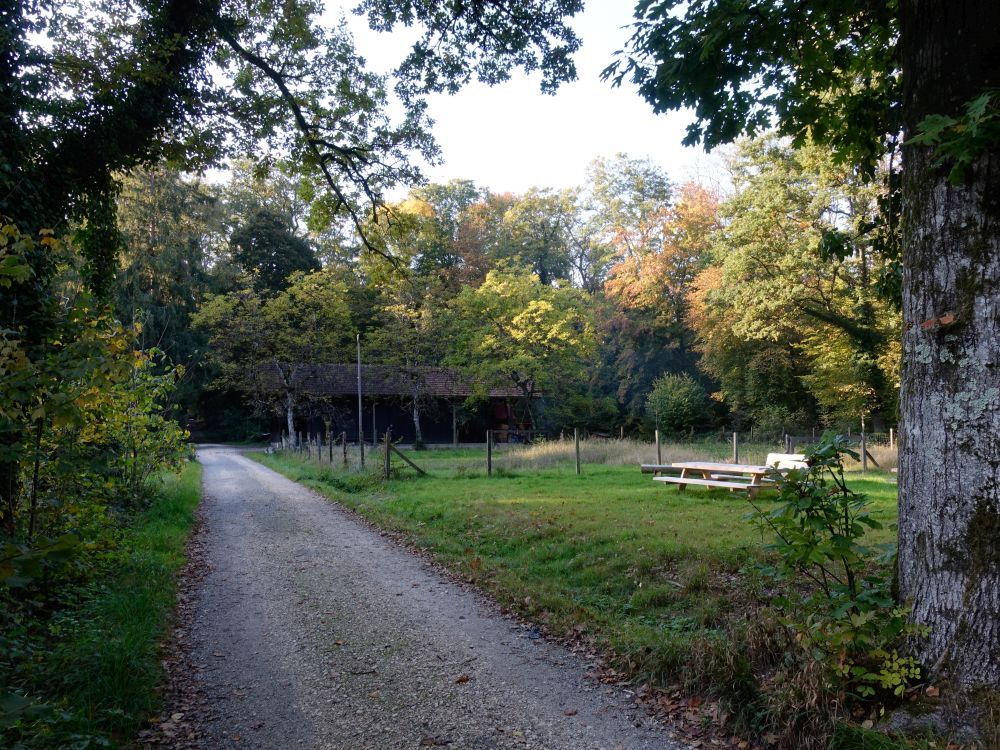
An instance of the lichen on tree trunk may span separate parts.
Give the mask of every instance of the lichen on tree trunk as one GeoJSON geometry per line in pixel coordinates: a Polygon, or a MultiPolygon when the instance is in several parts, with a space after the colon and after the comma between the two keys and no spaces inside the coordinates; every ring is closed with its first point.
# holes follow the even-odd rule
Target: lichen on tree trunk
{"type": "MultiPolygon", "coordinates": [[[[902,418],[899,465],[899,578],[901,598],[912,606],[912,619],[930,630],[914,645],[932,680],[948,680],[963,688],[1000,685],[1000,358],[1000,144],[994,144],[978,155],[961,185],[948,182],[948,165],[939,166],[928,148],[907,145],[904,155],[904,238],[902,418]]],[[[906,125],[910,136],[926,114],[960,115],[964,104],[990,86],[998,86],[1000,9],[995,0],[960,3],[908,1],[903,3],[903,51],[906,125]]]]}

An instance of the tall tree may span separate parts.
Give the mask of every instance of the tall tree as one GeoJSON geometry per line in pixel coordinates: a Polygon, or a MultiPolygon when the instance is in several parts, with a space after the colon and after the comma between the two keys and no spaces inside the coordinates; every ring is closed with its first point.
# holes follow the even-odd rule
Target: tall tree
{"type": "Polygon", "coordinates": [[[446,339],[442,323],[443,314],[439,299],[433,295],[421,296],[420,286],[401,283],[379,310],[379,326],[366,338],[367,360],[377,364],[391,365],[396,368],[401,380],[407,387],[404,406],[411,412],[415,438],[418,445],[423,442],[421,416],[436,400],[431,396],[427,376],[430,368],[439,367],[446,353],[446,339]]]}
{"type": "Polygon", "coordinates": [[[598,158],[589,165],[587,172],[587,196],[585,202],[592,213],[591,221],[606,244],[613,248],[615,255],[619,257],[650,250],[655,240],[660,217],[673,198],[673,185],[664,171],[649,159],[636,159],[620,152],[612,159],[598,158]]]}
{"type": "Polygon", "coordinates": [[[245,223],[237,228],[230,238],[231,254],[236,265],[253,280],[254,287],[260,292],[279,291],[287,286],[289,277],[296,272],[310,272],[319,270],[320,265],[312,248],[307,240],[295,234],[284,218],[266,208],[258,208],[245,223]]]}
{"type": "Polygon", "coordinates": [[[576,207],[571,191],[558,192],[533,188],[515,200],[505,213],[503,218],[508,244],[501,259],[508,259],[531,269],[538,277],[542,284],[550,284],[559,279],[568,279],[570,272],[570,233],[576,214],[576,207]]]}
{"type": "Polygon", "coordinates": [[[901,598],[911,603],[914,621],[930,628],[916,648],[932,679],[949,679],[963,688],[1000,685],[1000,564],[992,531],[1000,525],[1000,489],[995,468],[1000,461],[1000,394],[994,369],[1000,356],[1000,208],[1000,134],[996,91],[1000,85],[1000,5],[993,0],[901,0],[897,3],[834,1],[818,4],[769,1],[751,4],[710,1],[644,0],[637,7],[637,25],[630,52],[606,73],[620,81],[631,79],[657,111],[693,106],[698,121],[689,127],[687,142],[712,146],[778,124],[782,131],[803,142],[807,135],[869,170],[897,143],[901,129],[910,144],[902,148],[903,371],[901,389],[899,576],[901,598]]]}
{"type": "Polygon", "coordinates": [[[115,288],[115,314],[121,321],[141,323],[140,342],[142,350],[156,346],[173,362],[187,367],[194,353],[205,342],[190,329],[190,318],[207,294],[224,291],[212,271],[224,239],[224,213],[219,200],[201,182],[183,179],[177,171],[162,166],[122,176],[117,209],[122,238],[115,288]]]}
{"type": "Polygon", "coordinates": [[[695,337],[694,347],[699,354],[698,367],[719,383],[720,390],[714,396],[726,407],[736,427],[743,428],[752,425],[767,432],[784,433],[792,426],[815,424],[818,407],[801,379],[810,372],[806,355],[794,345],[798,342],[785,337],[778,340],[750,340],[737,334],[739,327],[735,319],[740,311],[716,298],[724,287],[723,270],[720,266],[710,266],[699,273],[693,281],[688,293],[686,319],[695,337]]]}
{"type": "Polygon", "coordinates": [[[290,439],[295,440],[297,412],[311,398],[302,371],[309,366],[348,361],[354,327],[344,284],[333,271],[320,271],[309,275],[294,274],[287,288],[272,296],[264,297],[250,286],[209,300],[194,318],[194,323],[208,334],[212,357],[217,368],[216,387],[240,391],[250,400],[266,410],[284,414],[290,439]]]}
{"type": "Polygon", "coordinates": [[[573,287],[544,284],[528,269],[510,265],[489,272],[481,285],[475,288],[467,287],[456,297],[451,308],[452,346],[446,361],[464,368],[483,396],[492,387],[513,388],[521,392],[529,423],[536,427],[536,398],[543,397],[548,403],[557,403],[585,383],[596,345],[589,297],[573,287]]]}
{"type": "Polygon", "coordinates": [[[862,183],[850,167],[832,163],[828,148],[809,144],[794,149],[785,140],[772,135],[742,143],[730,163],[736,194],[724,204],[722,228],[715,235],[715,260],[722,268],[721,284],[708,301],[730,310],[724,316],[742,341],[786,343],[807,354],[809,372],[804,375],[810,391],[832,423],[865,419],[882,429],[886,419],[895,419],[897,397],[894,341],[899,329],[899,314],[877,294],[876,284],[889,261],[874,251],[871,228],[877,225],[877,186],[862,183]]]}
{"type": "Polygon", "coordinates": [[[614,227],[615,262],[609,267],[604,287],[605,296],[613,311],[602,323],[610,334],[603,337],[607,360],[612,366],[612,376],[620,400],[634,419],[642,417],[646,395],[654,380],[665,372],[695,372],[691,335],[685,320],[686,290],[699,270],[708,262],[711,249],[711,235],[718,222],[718,200],[711,191],[690,182],[681,188],[676,202],[656,205],[649,201],[645,208],[615,211],[619,221],[636,222],[614,227]]]}

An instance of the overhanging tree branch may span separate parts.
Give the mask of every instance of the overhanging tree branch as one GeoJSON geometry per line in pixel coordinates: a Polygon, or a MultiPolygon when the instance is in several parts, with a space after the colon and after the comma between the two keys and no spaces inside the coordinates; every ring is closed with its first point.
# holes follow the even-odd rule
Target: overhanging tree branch
{"type": "Polygon", "coordinates": [[[384,257],[396,270],[401,270],[399,259],[375,247],[369,238],[360,215],[347,198],[331,171],[331,163],[337,162],[356,185],[361,188],[372,205],[373,213],[383,202],[372,188],[366,176],[355,166],[355,162],[367,163],[368,149],[356,147],[343,147],[317,135],[318,127],[307,120],[301,105],[288,85],[286,77],[261,56],[243,46],[229,29],[226,20],[220,19],[216,25],[216,30],[223,41],[245,61],[263,73],[277,88],[283,100],[291,113],[296,127],[320,170],[327,185],[336,197],[335,210],[344,209],[348,214],[366,250],[384,257]]]}

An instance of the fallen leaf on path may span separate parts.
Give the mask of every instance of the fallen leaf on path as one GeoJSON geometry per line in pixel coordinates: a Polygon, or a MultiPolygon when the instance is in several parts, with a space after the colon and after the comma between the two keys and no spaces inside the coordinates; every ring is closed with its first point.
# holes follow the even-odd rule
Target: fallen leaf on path
{"type": "Polygon", "coordinates": [[[454,680],[455,684],[463,684],[468,683],[471,679],[469,675],[465,674],[461,674],[454,680]]]}
{"type": "Polygon", "coordinates": [[[940,693],[940,689],[934,686],[928,686],[925,690],[925,695],[931,698],[935,698],[939,697],[940,693]]]}
{"type": "Polygon", "coordinates": [[[575,709],[570,709],[563,712],[564,716],[570,717],[573,716],[577,715],[578,711],[575,709]]]}

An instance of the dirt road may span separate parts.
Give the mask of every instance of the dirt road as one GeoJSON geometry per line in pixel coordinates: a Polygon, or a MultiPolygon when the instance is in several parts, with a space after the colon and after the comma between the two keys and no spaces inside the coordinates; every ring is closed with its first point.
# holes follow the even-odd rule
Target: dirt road
{"type": "Polygon", "coordinates": [[[204,468],[204,547],[209,568],[194,592],[193,620],[188,625],[196,681],[209,707],[198,727],[203,748],[299,748],[347,750],[441,747],[474,750],[522,748],[553,750],[641,749],[676,750],[683,748],[617,692],[583,677],[588,665],[570,652],[548,643],[497,612],[495,606],[450,581],[337,506],[231,450],[215,447],[198,450],[204,468]]]}

